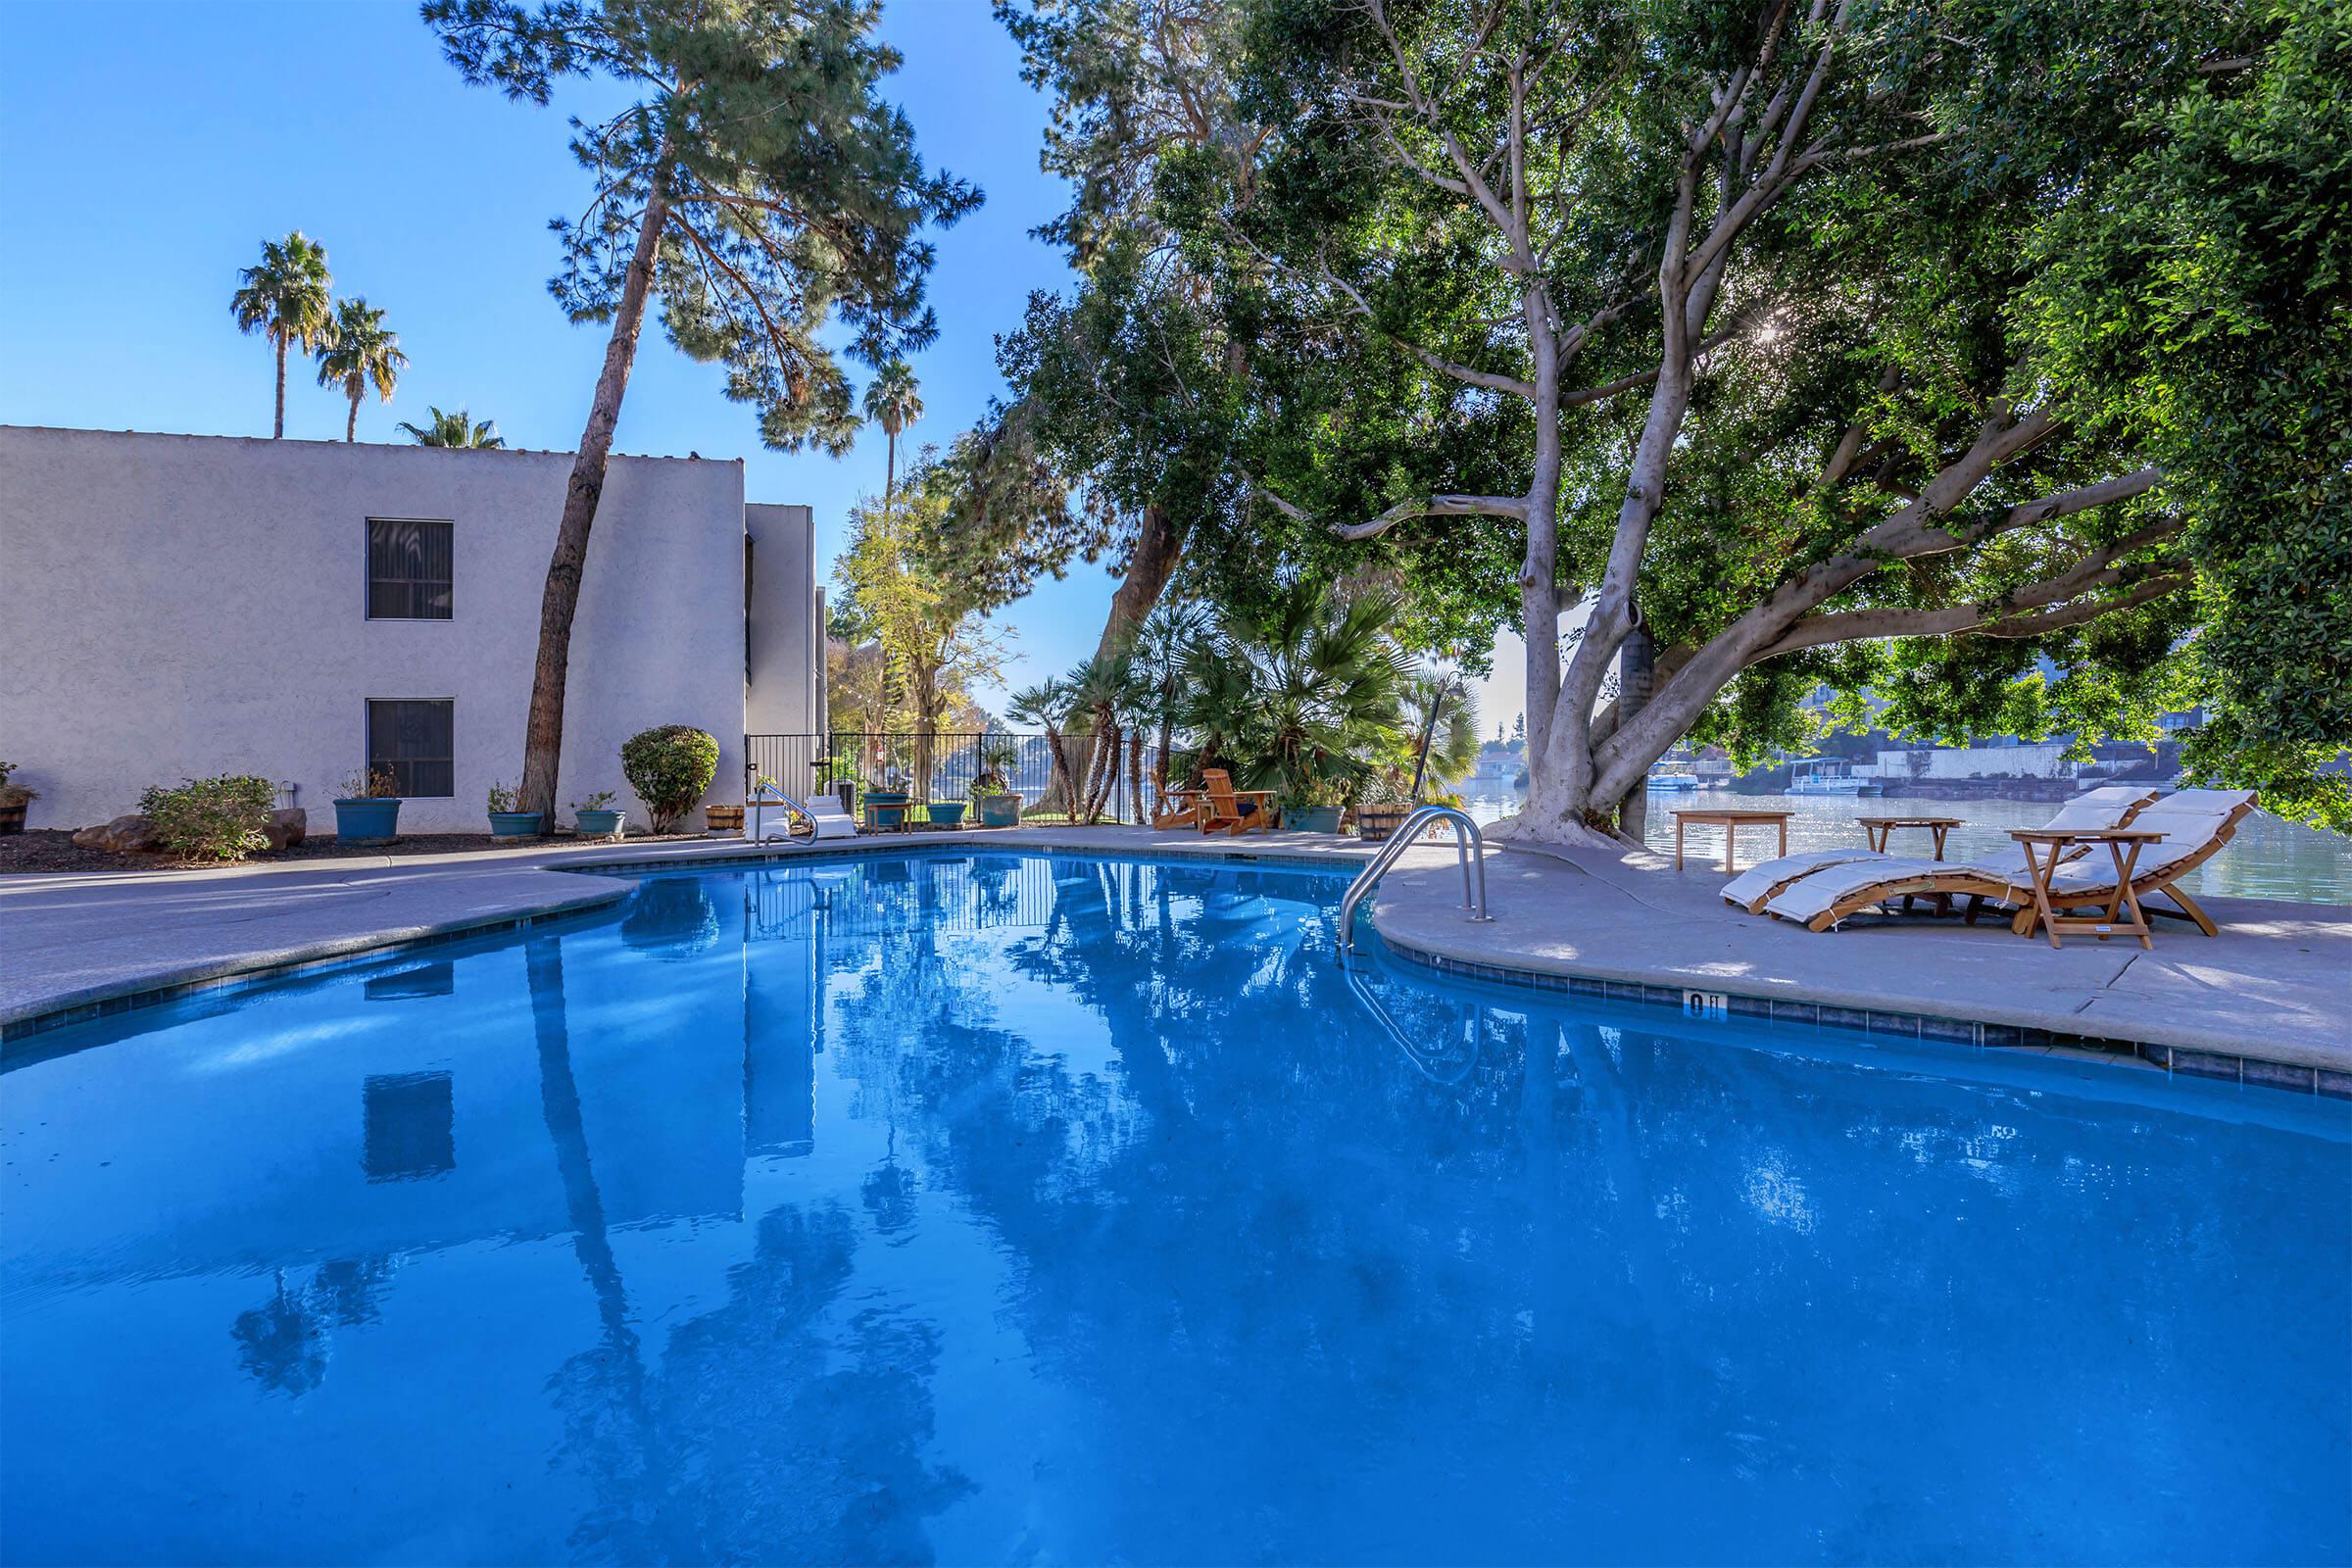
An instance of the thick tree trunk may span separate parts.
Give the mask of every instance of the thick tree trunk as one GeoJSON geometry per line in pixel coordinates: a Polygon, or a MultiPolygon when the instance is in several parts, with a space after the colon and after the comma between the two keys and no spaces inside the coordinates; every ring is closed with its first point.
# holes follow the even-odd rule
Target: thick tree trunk
{"type": "Polygon", "coordinates": [[[287,363],[289,343],[282,335],[275,340],[275,385],[273,426],[273,439],[283,438],[283,432],[287,363]]]}
{"type": "Polygon", "coordinates": [[[1095,657],[1103,662],[1124,653],[1133,645],[1137,630],[1157,605],[1182,556],[1189,527],[1174,519],[1165,506],[1146,506],[1126,574],[1115,594],[1095,657]]]}
{"type": "MultiPolygon", "coordinates": [[[[1621,724],[1631,722],[1646,708],[1654,687],[1655,657],[1654,642],[1645,624],[1637,624],[1629,634],[1621,652],[1616,720],[1621,724]]],[[[1648,794],[1645,771],[1644,779],[1627,791],[1618,805],[1618,830],[1637,844],[1645,840],[1648,794]]]]}
{"type": "Polygon", "coordinates": [[[554,820],[563,732],[569,638],[577,606],[584,561],[605,479],[613,433],[640,335],[658,241],[666,219],[666,187],[658,173],[627,271],[594,400],[568,483],[563,514],[544,588],[539,641],[528,713],[517,808],[554,820]]]}

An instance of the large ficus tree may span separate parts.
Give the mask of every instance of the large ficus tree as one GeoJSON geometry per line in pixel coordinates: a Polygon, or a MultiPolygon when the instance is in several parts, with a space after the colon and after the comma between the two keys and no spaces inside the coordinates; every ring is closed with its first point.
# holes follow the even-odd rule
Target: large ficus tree
{"type": "Polygon", "coordinates": [[[953,222],[980,201],[974,187],[923,168],[906,119],[877,92],[899,56],[871,37],[880,8],[870,0],[559,0],[530,9],[509,0],[425,0],[420,13],[465,79],[544,106],[561,76],[605,76],[629,98],[620,111],[594,122],[573,119],[572,150],[597,182],[580,215],[554,222],[564,258],[550,289],[574,321],[610,323],[609,345],[571,474],[543,598],[540,641],[526,728],[519,807],[552,814],[557,791],[569,634],[611,446],[648,303],[658,299],[663,327],[683,353],[726,367],[726,395],[757,408],[762,441],[780,450],[847,451],[858,430],[855,397],[839,352],[869,366],[886,366],[937,335],[922,294],[933,256],[923,225],[953,222]]]}
{"type": "MultiPolygon", "coordinates": [[[[1766,0],[1733,7],[1573,0],[1300,1],[1260,8],[1253,86],[1284,132],[1251,211],[1231,220],[1285,286],[1349,321],[1354,355],[1406,355],[1449,399],[1424,437],[1442,449],[1516,408],[1523,435],[1505,484],[1414,489],[1333,530],[1351,540],[1404,531],[1501,530],[1518,545],[1517,609],[1527,634],[1531,801],[1514,831],[1546,840],[1609,835],[1657,756],[1692,730],[1748,745],[1783,735],[1795,696],[1819,681],[1877,692],[1918,727],[1951,731],[2016,708],[2016,686],[2045,652],[2068,670],[2052,697],[2061,715],[2092,731],[2148,732],[2156,710],[2190,696],[2170,649],[2226,632],[2197,533],[2213,503],[2175,480],[2161,422],[2182,416],[2140,333],[2085,348],[2082,313],[2164,318],[2198,273],[2199,237],[2159,220],[2157,194],[2185,179],[2215,200],[2272,160],[2237,220],[2297,247],[2237,318],[2259,339],[2234,393],[2253,391],[2253,362],[2283,351],[2324,380],[2320,326],[2341,320],[2341,276],[2321,260],[2342,220],[2341,161],[2283,159],[2288,127],[2273,115],[2274,147],[2197,107],[2258,97],[2299,24],[2233,6],[1766,0]],[[2136,220],[2113,216],[2132,178],[2146,183],[2136,220]],[[1647,674],[1616,690],[1622,655],[1647,674]]],[[[2296,462],[2271,469],[2276,530],[2300,539],[2341,479],[2339,426],[2287,411],[2292,398],[2247,423],[2288,428],[2296,462]]],[[[1267,480],[1295,519],[1324,521],[1311,466],[1267,480]]],[[[2307,622],[2343,604],[2340,546],[2291,555],[2336,570],[2304,609],[2307,622]]],[[[2273,435],[2247,431],[2241,458],[2278,452],[2273,435]]],[[[2319,724],[2295,763],[2344,737],[2319,724]]],[[[2197,406],[2216,417],[2232,405],[2210,386],[2197,406]]],[[[2230,603],[2261,621],[2272,613],[2239,590],[2230,603]]],[[[2303,48],[2304,91],[2328,71],[2303,48]]]]}

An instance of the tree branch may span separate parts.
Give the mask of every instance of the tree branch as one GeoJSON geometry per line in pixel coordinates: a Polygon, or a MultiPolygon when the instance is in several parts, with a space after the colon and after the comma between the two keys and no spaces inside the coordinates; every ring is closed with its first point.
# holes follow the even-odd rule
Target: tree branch
{"type": "MultiPolygon", "coordinates": [[[[1398,503],[1365,522],[1328,524],[1330,531],[1343,539],[1358,541],[1377,537],[1403,521],[1422,516],[1481,515],[1524,519],[1526,513],[1524,498],[1444,493],[1398,503]]],[[[1286,516],[1298,522],[1314,522],[1314,514],[1261,486],[1253,491],[1286,516]]]]}

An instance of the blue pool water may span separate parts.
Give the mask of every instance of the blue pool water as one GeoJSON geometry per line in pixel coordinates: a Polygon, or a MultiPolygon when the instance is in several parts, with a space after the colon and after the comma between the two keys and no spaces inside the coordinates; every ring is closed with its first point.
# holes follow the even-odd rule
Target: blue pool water
{"type": "Polygon", "coordinates": [[[1331,959],[1336,882],[1301,871],[950,854],[649,880],[619,912],[43,1035],[0,1081],[0,1555],[11,1561],[2342,1561],[2352,1550],[2352,1118],[2344,1104],[2009,1054],[1909,1049],[1438,982],[1376,963],[1359,989],[1331,959]]]}

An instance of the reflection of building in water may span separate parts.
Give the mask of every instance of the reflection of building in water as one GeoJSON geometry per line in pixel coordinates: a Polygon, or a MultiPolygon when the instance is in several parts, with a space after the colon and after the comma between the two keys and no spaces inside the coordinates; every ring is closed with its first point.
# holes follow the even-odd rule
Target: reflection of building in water
{"type": "Polygon", "coordinates": [[[830,885],[797,872],[760,871],[743,877],[746,932],[744,1031],[745,1151],[749,1156],[799,1156],[812,1152],[814,1129],[814,1056],[821,1048],[821,952],[830,885]]]}
{"type": "Polygon", "coordinates": [[[364,1163],[369,1183],[436,1177],[456,1169],[452,1075],[446,1071],[369,1076],[364,1084],[364,1163]]]}

